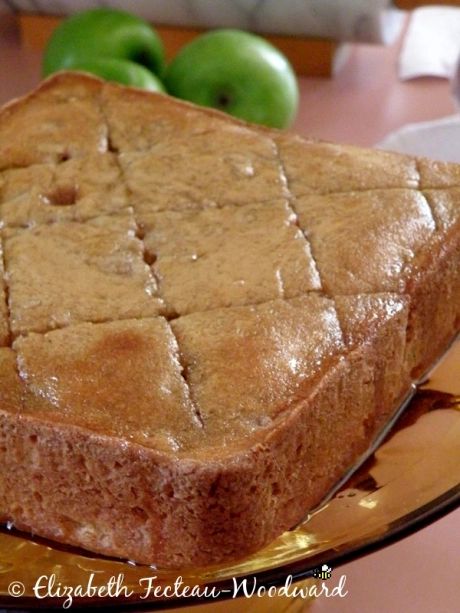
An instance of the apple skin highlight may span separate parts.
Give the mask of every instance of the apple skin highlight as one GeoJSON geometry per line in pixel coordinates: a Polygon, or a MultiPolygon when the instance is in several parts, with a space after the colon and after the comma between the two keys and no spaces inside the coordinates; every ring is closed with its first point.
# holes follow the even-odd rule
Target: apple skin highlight
{"type": "Polygon", "coordinates": [[[263,38],[243,31],[226,29],[213,31],[199,37],[183,47],[167,68],[164,79],[167,91],[174,96],[204,106],[216,108],[244,120],[276,128],[288,128],[294,120],[297,112],[299,97],[297,81],[294,71],[285,56],[263,38]]]}
{"type": "Polygon", "coordinates": [[[131,61],[144,67],[161,78],[165,64],[163,43],[158,35],[146,21],[128,12],[105,8],[97,8],[74,14],[59,25],[53,33],[46,48],[43,59],[42,73],[46,76],[63,69],[71,69],[83,62],[91,62],[105,58],[131,61]]]}

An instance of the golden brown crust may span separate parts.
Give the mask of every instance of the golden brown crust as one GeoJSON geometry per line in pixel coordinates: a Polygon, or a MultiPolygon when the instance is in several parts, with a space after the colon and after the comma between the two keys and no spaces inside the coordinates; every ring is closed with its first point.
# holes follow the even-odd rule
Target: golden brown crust
{"type": "Polygon", "coordinates": [[[85,222],[63,222],[24,229],[5,229],[4,234],[4,254],[8,275],[9,299],[12,332],[16,335],[36,331],[41,332],[85,321],[96,322],[158,315],[162,308],[162,302],[156,295],[156,285],[153,277],[143,259],[141,242],[135,235],[136,227],[131,212],[116,215],[96,217],[85,222]]]}
{"type": "Polygon", "coordinates": [[[183,135],[183,140],[176,142],[164,142],[156,144],[148,151],[126,153],[120,154],[120,161],[141,221],[154,211],[197,209],[230,205],[240,205],[283,198],[287,196],[285,184],[279,170],[279,162],[275,146],[272,140],[244,127],[230,125],[201,134],[190,136],[183,135]]]}
{"type": "Polygon", "coordinates": [[[307,140],[303,138],[290,135],[281,134],[274,137],[279,149],[282,162],[292,191],[295,196],[317,193],[349,192],[361,190],[403,188],[417,188],[419,184],[419,174],[416,159],[397,153],[364,149],[359,147],[307,140]]]}
{"type": "Polygon", "coordinates": [[[26,98],[10,105],[0,114],[0,216],[4,249],[4,294],[1,301],[0,341],[11,346],[10,325],[16,338],[12,346],[0,348],[0,517],[36,534],[108,554],[169,567],[204,565],[234,559],[261,548],[282,531],[296,525],[366,448],[375,434],[407,394],[412,378],[440,354],[459,326],[460,280],[459,168],[398,155],[314,141],[248,125],[213,111],[152,94],[103,83],[88,76],[58,74],[26,98]],[[168,322],[159,314],[167,297],[167,314],[190,313],[168,322]],[[200,256],[204,262],[199,273],[184,259],[200,256]],[[234,292],[233,283],[243,279],[243,292],[234,292]]]}
{"type": "Polygon", "coordinates": [[[116,156],[111,153],[105,153],[70,159],[59,164],[38,164],[23,168],[11,169],[3,172],[0,179],[0,216],[6,226],[13,227],[24,227],[60,221],[81,221],[105,214],[116,213],[128,207],[127,191],[121,179],[121,173],[116,156]]]}
{"type": "Polygon", "coordinates": [[[460,167],[458,164],[436,161],[424,158],[418,158],[417,163],[420,175],[420,189],[459,187],[460,185],[460,167]]]}
{"type": "Polygon", "coordinates": [[[296,217],[285,200],[237,207],[209,208],[198,211],[168,211],[144,217],[144,241],[147,251],[156,257],[153,269],[158,280],[162,296],[172,311],[180,315],[220,307],[262,303],[277,298],[290,298],[321,288],[321,282],[308,243],[296,223],[296,217]]]}
{"type": "Polygon", "coordinates": [[[285,412],[310,394],[318,379],[338,357],[344,354],[345,348],[333,301],[313,293],[289,300],[276,300],[253,306],[229,308],[191,314],[170,322],[178,342],[193,398],[199,407],[209,445],[216,449],[243,446],[254,436],[264,437],[285,412]]]}
{"type": "MultiPolygon", "coordinates": [[[[405,291],[411,300],[411,309],[409,318],[406,362],[414,378],[420,378],[448,346],[460,329],[460,223],[444,231],[439,228],[432,240],[419,256],[411,276],[407,277],[405,284],[405,291]]],[[[457,206],[460,211],[460,200],[456,200],[457,206]]]]}
{"type": "Polygon", "coordinates": [[[12,102],[3,108],[0,118],[0,169],[29,166],[27,165],[62,161],[70,158],[105,152],[108,146],[106,124],[95,98],[100,93],[101,85],[99,80],[81,75],[76,79],[72,74],[62,73],[46,81],[37,89],[24,98],[12,102]],[[68,120],[77,117],[77,121],[68,120]]]}
{"type": "Polygon", "coordinates": [[[433,240],[435,232],[435,222],[430,208],[423,195],[415,190],[394,189],[390,190],[375,190],[323,195],[312,195],[296,198],[295,205],[301,226],[305,231],[312,245],[312,249],[318,265],[325,290],[332,295],[404,291],[404,277],[410,275],[414,261],[429,241],[433,240]]]}
{"type": "Polygon", "coordinates": [[[19,376],[22,380],[24,397],[23,413],[38,417],[42,416],[57,423],[72,423],[85,428],[168,452],[179,452],[197,438],[201,439],[202,426],[197,418],[187,385],[182,377],[176,341],[167,322],[160,317],[149,319],[117,321],[99,324],[80,324],[44,334],[30,334],[15,341],[12,348],[16,351],[19,376]]]}
{"type": "Polygon", "coordinates": [[[222,113],[208,109],[202,109],[183,101],[173,100],[168,96],[120,86],[108,82],[102,88],[101,101],[110,130],[110,143],[112,148],[120,153],[149,151],[159,145],[165,147],[183,146],[188,139],[199,139],[204,135],[229,130],[232,126],[245,128],[246,123],[231,119],[222,113]]]}

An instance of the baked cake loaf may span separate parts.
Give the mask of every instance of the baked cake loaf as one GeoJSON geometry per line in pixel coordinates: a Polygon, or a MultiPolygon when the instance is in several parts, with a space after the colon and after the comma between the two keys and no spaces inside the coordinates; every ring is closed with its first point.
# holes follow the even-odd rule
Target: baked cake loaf
{"type": "Polygon", "coordinates": [[[85,75],[60,73],[28,96],[5,107],[0,114],[0,205],[2,260],[0,315],[0,518],[23,530],[103,554],[171,568],[229,561],[253,552],[302,519],[358,458],[422,373],[443,352],[458,330],[460,307],[460,167],[406,156],[315,141],[251,126],[168,97],[116,86],[85,75]]]}

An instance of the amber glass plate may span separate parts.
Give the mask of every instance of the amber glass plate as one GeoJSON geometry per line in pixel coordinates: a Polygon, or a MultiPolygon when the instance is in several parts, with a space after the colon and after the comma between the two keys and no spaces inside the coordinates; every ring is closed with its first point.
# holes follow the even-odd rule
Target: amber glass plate
{"type": "MultiPolygon", "coordinates": [[[[232,565],[190,570],[168,571],[90,555],[82,551],[66,549],[7,529],[0,531],[0,605],[24,608],[44,608],[62,607],[63,600],[58,598],[37,599],[32,589],[40,575],[54,576],[55,586],[87,586],[92,572],[94,586],[107,585],[111,577],[122,578],[122,586],[132,593],[129,597],[112,597],[74,598],[72,610],[79,606],[108,607],[111,611],[117,608],[149,609],[191,605],[193,598],[145,598],[148,577],[154,577],[154,585],[163,588],[174,583],[180,575],[184,585],[216,587],[222,597],[229,597],[234,577],[256,577],[258,585],[282,585],[289,574],[296,580],[311,577],[313,570],[327,561],[334,568],[342,563],[383,546],[439,517],[460,503],[460,341],[457,341],[410,400],[397,421],[378,443],[377,448],[333,495],[295,529],[286,533],[258,554],[232,565]],[[15,598],[8,591],[15,591],[15,598]]],[[[208,611],[222,610],[216,602],[206,607],[208,611]]],[[[246,611],[255,610],[246,600],[246,611]]],[[[288,610],[278,605],[277,611],[288,610]]]]}

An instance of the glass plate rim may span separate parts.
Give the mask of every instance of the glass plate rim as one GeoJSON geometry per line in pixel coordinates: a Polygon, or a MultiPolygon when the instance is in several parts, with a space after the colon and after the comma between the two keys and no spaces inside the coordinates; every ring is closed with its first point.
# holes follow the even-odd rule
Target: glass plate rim
{"type": "MultiPolygon", "coordinates": [[[[336,568],[396,543],[460,508],[460,482],[458,484],[437,498],[414,510],[400,520],[382,536],[368,538],[356,546],[339,551],[334,556],[327,552],[279,566],[271,569],[259,571],[245,576],[257,579],[258,586],[270,587],[283,585],[289,575],[294,582],[313,577],[314,569],[325,563],[336,568]]],[[[190,597],[167,600],[162,599],[141,601],[138,597],[120,602],[113,598],[102,599],[96,605],[94,599],[75,599],[71,611],[104,611],[108,609],[115,612],[165,610],[221,602],[232,598],[228,593],[222,592],[213,598],[190,597]]],[[[27,597],[18,599],[2,596],[0,600],[0,606],[10,610],[19,609],[23,611],[42,609],[57,610],[62,608],[62,598],[48,598],[38,601],[34,598],[27,597]]],[[[232,580],[226,579],[221,581],[210,582],[202,585],[214,586],[218,589],[227,589],[232,580]]]]}

